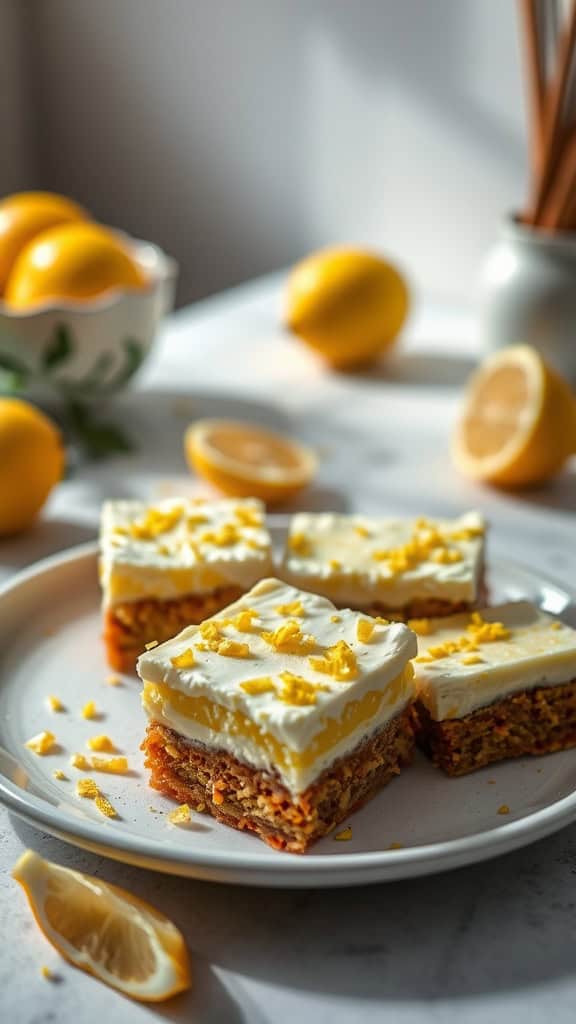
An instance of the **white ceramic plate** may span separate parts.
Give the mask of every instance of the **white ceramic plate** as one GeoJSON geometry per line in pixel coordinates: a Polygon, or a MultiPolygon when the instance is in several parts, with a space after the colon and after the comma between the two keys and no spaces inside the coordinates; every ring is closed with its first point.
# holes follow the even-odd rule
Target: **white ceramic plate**
{"type": "MultiPolygon", "coordinates": [[[[275,852],[255,838],[222,826],[206,816],[196,814],[190,827],[170,826],[165,815],[174,805],[148,788],[139,746],[145,731],[137,678],[125,676],[121,687],[110,687],[100,640],[99,595],[96,574],[96,545],[90,544],[42,561],[12,581],[0,594],[0,799],[17,815],[66,841],[116,859],[178,875],[261,886],[325,887],[355,885],[427,874],[479,861],[524,845],[555,831],[576,818],[576,751],[504,763],[461,779],[448,779],[419,755],[412,767],[351,818],[353,839],[340,843],[328,836],[303,857],[275,852]],[[129,758],[130,776],[94,775],[119,812],[118,820],[103,819],[91,801],[77,798],[74,785],[82,773],[68,766],[71,753],[85,750],[86,738],[100,732],[106,732],[129,758]],[[56,734],[61,749],[41,758],[24,748],[26,740],[46,727],[56,734]],[[80,708],[92,698],[102,713],[99,722],[82,719],[80,708]],[[51,714],[45,702],[50,693],[60,697],[67,711],[51,714]],[[52,775],[55,768],[63,768],[69,781],[56,781],[52,775]],[[506,818],[497,813],[502,803],[511,809],[506,818]]],[[[519,566],[496,560],[489,575],[493,599],[529,598],[575,624],[576,598],[563,588],[519,566]]]]}

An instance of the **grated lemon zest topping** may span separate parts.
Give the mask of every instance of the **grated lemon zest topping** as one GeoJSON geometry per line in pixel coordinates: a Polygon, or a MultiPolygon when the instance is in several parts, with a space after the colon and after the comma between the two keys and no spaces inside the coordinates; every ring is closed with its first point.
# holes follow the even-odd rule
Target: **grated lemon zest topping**
{"type": "Polygon", "coordinates": [[[336,614],[330,616],[330,621],[333,623],[339,623],[342,621],[340,616],[336,614]]]}
{"type": "Polygon", "coordinates": [[[296,600],[294,601],[277,606],[275,610],[279,615],[303,617],[305,613],[301,600],[296,600]]]}
{"type": "Polygon", "coordinates": [[[472,612],[471,619],[466,631],[471,634],[478,643],[483,643],[508,640],[511,636],[511,631],[500,622],[488,622],[483,619],[479,612],[472,612]]]}
{"type": "Polygon", "coordinates": [[[309,538],[302,532],[297,532],[290,535],[288,542],[288,546],[293,553],[307,558],[311,553],[311,543],[309,538]]]}
{"type": "Polygon", "coordinates": [[[246,680],[240,684],[240,688],[250,695],[257,695],[275,691],[273,680],[269,677],[258,677],[252,679],[246,680]]]}
{"type": "Polygon", "coordinates": [[[297,706],[307,706],[316,704],[317,694],[319,691],[326,690],[326,688],[310,682],[302,677],[288,671],[284,671],[279,674],[283,684],[282,689],[277,693],[278,699],[287,704],[297,706]]]}
{"type": "Polygon", "coordinates": [[[59,698],[53,695],[49,695],[47,698],[47,702],[49,709],[53,712],[62,712],[66,710],[64,705],[59,698]]]}
{"type": "Polygon", "coordinates": [[[498,809],[497,813],[500,815],[506,815],[510,813],[510,809],[508,805],[504,804],[502,804],[498,809]]]}
{"type": "Polygon", "coordinates": [[[225,638],[220,641],[217,648],[217,652],[220,656],[236,658],[245,658],[250,657],[251,653],[249,644],[225,638]]]}
{"type": "Polygon", "coordinates": [[[56,745],[56,737],[49,730],[44,730],[33,737],[26,742],[25,746],[39,756],[43,756],[50,753],[56,745]]]}
{"type": "Polygon", "coordinates": [[[371,639],[376,627],[376,624],[374,620],[359,619],[356,626],[356,632],[357,640],[362,643],[368,643],[371,639]]]}
{"type": "Polygon", "coordinates": [[[148,651],[153,649],[158,646],[159,642],[157,640],[153,640],[145,644],[145,650],[148,651]]]}
{"type": "Polygon", "coordinates": [[[195,663],[195,658],[193,650],[187,647],[184,651],[170,659],[172,666],[176,668],[185,669],[194,667],[195,663]]]}
{"type": "Polygon", "coordinates": [[[260,614],[254,609],[248,608],[242,610],[233,617],[225,620],[223,620],[223,624],[231,626],[240,632],[253,632],[253,624],[252,620],[258,618],[260,614]]]}
{"type": "Polygon", "coordinates": [[[339,681],[348,681],[356,678],[358,674],[358,666],[355,654],[345,641],[340,640],[333,646],[326,649],[322,657],[309,657],[309,664],[317,671],[328,675],[339,681]]]}
{"type": "Polygon", "coordinates": [[[363,538],[369,538],[371,535],[369,530],[365,526],[361,525],[355,526],[355,531],[357,535],[363,538]]]}
{"type": "Polygon", "coordinates": [[[482,526],[469,526],[447,531],[444,536],[449,540],[456,541],[469,541],[485,535],[485,528],[482,526]]]}
{"type": "Polygon", "coordinates": [[[87,741],[87,746],[91,751],[100,752],[107,752],[111,753],[115,751],[115,746],[111,739],[106,734],[102,734],[91,737],[87,741]]]}
{"type": "Polygon", "coordinates": [[[226,523],[217,530],[204,532],[199,538],[201,542],[210,544],[220,547],[227,547],[238,543],[243,539],[239,527],[233,523],[226,523]]]}
{"type": "Polygon", "coordinates": [[[407,626],[411,629],[418,635],[430,635],[433,630],[429,619],[422,618],[420,619],[411,619],[407,621],[407,626]]]}
{"type": "Polygon", "coordinates": [[[315,638],[310,635],[302,633],[300,626],[295,620],[290,620],[272,632],[263,631],[260,635],[264,641],[277,650],[283,653],[299,655],[304,655],[315,649],[317,645],[315,638]]]}
{"type": "Polygon", "coordinates": [[[83,707],[81,713],[83,718],[88,719],[94,719],[97,715],[97,710],[96,705],[94,700],[89,700],[83,707]]]}
{"type": "Polygon", "coordinates": [[[172,530],[178,523],[181,519],[183,512],[182,507],[178,506],[168,511],[162,511],[156,508],[152,508],[148,509],[143,519],[130,525],[129,532],[133,538],[141,540],[154,540],[159,536],[172,530]]]}
{"type": "Polygon", "coordinates": [[[263,518],[261,512],[253,508],[239,505],[235,509],[235,513],[236,517],[243,526],[257,528],[263,526],[263,518]]]}
{"type": "Polygon", "coordinates": [[[474,654],[463,656],[462,661],[462,665],[473,665],[483,663],[484,659],[480,655],[474,654]]]}
{"type": "Polygon", "coordinates": [[[185,803],[180,805],[175,809],[167,814],[167,820],[171,823],[177,825],[190,823],[191,819],[191,811],[188,804],[185,803]]]}
{"type": "Polygon", "coordinates": [[[91,767],[95,770],[105,772],[112,774],[125,774],[128,770],[128,762],[126,756],[117,756],[108,758],[104,758],[96,756],[92,756],[90,760],[91,767]]]}
{"type": "Polygon", "coordinates": [[[550,628],[554,630],[561,630],[562,628],[562,623],[558,622],[559,621],[554,621],[553,623],[552,621],[550,628]]]}
{"type": "Polygon", "coordinates": [[[338,571],[342,568],[342,564],[339,560],[335,559],[330,559],[329,564],[330,569],[334,571],[338,571]]]}
{"type": "Polygon", "coordinates": [[[432,562],[439,564],[451,564],[459,562],[463,560],[462,552],[455,548],[448,548],[439,548],[431,553],[430,557],[432,562]]]}

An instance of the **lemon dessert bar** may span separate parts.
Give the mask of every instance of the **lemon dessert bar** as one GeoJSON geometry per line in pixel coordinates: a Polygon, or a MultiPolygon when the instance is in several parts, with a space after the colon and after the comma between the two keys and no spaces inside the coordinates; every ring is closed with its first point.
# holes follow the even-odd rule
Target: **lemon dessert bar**
{"type": "Polygon", "coordinates": [[[301,853],[387,784],[413,756],[414,741],[410,710],[414,697],[412,660],[417,650],[416,635],[403,624],[368,619],[354,611],[338,611],[326,598],[297,590],[277,580],[266,579],[216,617],[187,628],[170,641],[141,655],[137,670],[143,682],[143,705],[149,720],[144,747],[152,787],[239,830],[251,831],[276,849],[301,853]]]}
{"type": "Polygon", "coordinates": [[[288,582],[324,595],[338,605],[361,609],[367,613],[405,619],[414,617],[449,614],[475,607],[483,594],[484,543],[485,523],[479,514],[471,512],[452,520],[370,518],[358,515],[316,514],[301,513],[292,517],[281,573],[288,582]]]}
{"type": "Polygon", "coordinates": [[[415,707],[418,741],[437,765],[450,775],[463,775],[492,762],[523,755],[542,755],[576,746],[576,631],[525,601],[502,605],[471,614],[426,621],[414,624],[419,633],[419,654],[414,663],[418,698],[415,707]]]}
{"type": "Polygon", "coordinates": [[[133,671],[137,656],[144,650],[147,643],[166,640],[188,624],[200,622],[243,594],[258,580],[271,573],[271,541],[264,523],[264,509],[261,503],[253,499],[210,501],[170,498],[152,505],[137,501],[109,501],[103,505],[100,538],[100,574],[103,596],[104,638],[110,665],[118,671],[133,671]]]}

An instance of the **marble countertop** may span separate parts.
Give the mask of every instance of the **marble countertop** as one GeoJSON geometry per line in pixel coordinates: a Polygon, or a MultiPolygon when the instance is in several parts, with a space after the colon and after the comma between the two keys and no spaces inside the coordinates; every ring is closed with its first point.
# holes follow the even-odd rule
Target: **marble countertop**
{"type": "MultiPolygon", "coordinates": [[[[509,1021],[573,1023],[576,998],[576,824],[524,850],[484,864],[434,877],[357,889],[325,891],[275,891],[223,886],[162,876],[96,857],[42,834],[0,810],[0,1017],[16,1024],[75,1024],[106,1019],[109,1024],[192,1020],[207,1024],[344,1024],[509,1021]],[[38,931],[9,870],[25,846],[66,865],[95,874],[144,896],[175,920],[186,934],[194,961],[195,989],[161,1007],[134,1004],[60,961],[38,931]],[[51,984],[40,976],[42,963],[57,971],[60,981],[51,984]]],[[[100,501],[106,496],[174,493],[186,472],[181,450],[181,433],[188,420],[201,415],[236,415],[290,430],[320,449],[322,460],[318,483],[300,507],[439,514],[478,507],[492,520],[492,559],[504,553],[569,583],[576,578],[576,475],[567,474],[549,487],[518,496],[486,491],[460,479],[449,464],[448,443],[462,384],[478,357],[472,317],[453,305],[429,301],[417,310],[398,355],[371,374],[338,375],[326,373],[302,347],[278,330],[279,280],[271,277],[206,301],[173,316],[135,391],[121,399],[109,412],[127,425],[139,447],[133,454],[77,469],[52,497],[41,522],[29,534],[0,544],[0,580],[49,553],[94,537],[100,501]]]]}

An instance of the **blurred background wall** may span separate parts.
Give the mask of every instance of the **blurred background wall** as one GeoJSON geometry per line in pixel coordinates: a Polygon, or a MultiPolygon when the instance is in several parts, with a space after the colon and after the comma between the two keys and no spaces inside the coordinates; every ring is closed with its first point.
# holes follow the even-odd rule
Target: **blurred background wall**
{"type": "Polygon", "coordinates": [[[180,299],[181,303],[285,264],[314,247],[332,241],[366,242],[393,252],[420,287],[443,295],[472,295],[483,254],[492,242],[501,214],[518,204],[524,192],[524,135],[515,3],[509,0],[163,0],[0,0],[0,130],[5,141],[0,176],[1,191],[34,184],[71,194],[89,206],[99,218],[160,243],[181,261],[180,299]]]}

